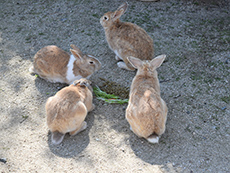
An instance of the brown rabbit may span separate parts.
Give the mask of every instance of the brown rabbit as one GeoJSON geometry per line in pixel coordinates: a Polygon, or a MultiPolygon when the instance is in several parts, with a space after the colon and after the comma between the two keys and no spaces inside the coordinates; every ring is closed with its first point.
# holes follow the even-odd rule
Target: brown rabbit
{"type": "Polygon", "coordinates": [[[150,61],[142,61],[139,59],[132,57],[128,57],[129,62],[136,68],[138,69],[137,73],[132,82],[130,90],[129,102],[128,106],[126,110],[126,118],[130,125],[131,130],[138,136],[146,138],[150,143],[158,143],[160,135],[164,134],[167,115],[168,110],[166,104],[160,95],[160,86],[158,78],[156,69],[162,64],[166,56],[165,55],[161,55],[150,61]]]}
{"type": "Polygon", "coordinates": [[[55,96],[51,97],[47,100],[46,106],[47,122],[48,127],[52,133],[51,138],[52,143],[57,144],[61,143],[66,133],[69,133],[70,135],[74,135],[83,130],[87,128],[87,123],[84,121],[88,112],[93,110],[95,106],[92,102],[93,97],[92,94],[92,87],[90,86],[91,82],[84,78],[76,81],[70,86],[64,88],[55,94],[55,96]]]}
{"type": "Polygon", "coordinates": [[[118,19],[125,13],[125,12],[127,8],[128,4],[124,3],[114,12],[108,12],[103,15],[100,19],[100,22],[104,29],[105,33],[106,39],[111,50],[113,50],[116,55],[115,58],[117,60],[123,60],[124,62],[121,61],[117,63],[118,67],[128,70],[135,70],[135,68],[128,62],[127,58],[128,56],[132,56],[143,60],[150,60],[153,58],[154,54],[153,41],[151,37],[147,34],[145,30],[135,24],[127,22],[123,22],[118,19]]]}
{"type": "Polygon", "coordinates": [[[99,60],[94,57],[90,55],[85,55],[81,52],[79,48],[74,45],[70,46],[74,49],[70,49],[72,55],[70,55],[66,52],[58,47],[53,45],[52,45],[44,47],[35,54],[34,59],[33,67],[30,68],[30,72],[33,73],[37,74],[42,78],[50,82],[56,83],[57,82],[70,84],[74,81],[83,78],[89,78],[93,73],[97,71],[101,68],[101,64],[99,60]]]}

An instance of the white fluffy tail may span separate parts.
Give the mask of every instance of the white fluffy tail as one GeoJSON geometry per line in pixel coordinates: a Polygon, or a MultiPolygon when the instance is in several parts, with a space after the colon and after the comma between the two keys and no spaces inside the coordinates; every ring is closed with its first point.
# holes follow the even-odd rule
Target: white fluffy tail
{"type": "Polygon", "coordinates": [[[52,143],[56,145],[60,144],[62,141],[65,135],[66,134],[63,134],[59,132],[55,131],[56,132],[52,132],[51,139],[52,143]]]}
{"type": "Polygon", "coordinates": [[[159,136],[155,134],[151,135],[146,139],[151,143],[158,143],[159,141],[159,136]]]}

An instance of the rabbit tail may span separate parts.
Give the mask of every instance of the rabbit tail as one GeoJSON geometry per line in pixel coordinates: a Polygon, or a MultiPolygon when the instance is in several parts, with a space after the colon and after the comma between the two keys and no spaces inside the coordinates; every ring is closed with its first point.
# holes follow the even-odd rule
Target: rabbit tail
{"type": "Polygon", "coordinates": [[[148,142],[153,143],[158,143],[159,141],[159,136],[158,135],[154,133],[154,134],[151,135],[147,138],[148,142]]]}
{"type": "Polygon", "coordinates": [[[62,141],[65,135],[66,134],[63,134],[57,131],[53,132],[52,131],[51,139],[52,143],[56,145],[60,144],[62,141]]]}

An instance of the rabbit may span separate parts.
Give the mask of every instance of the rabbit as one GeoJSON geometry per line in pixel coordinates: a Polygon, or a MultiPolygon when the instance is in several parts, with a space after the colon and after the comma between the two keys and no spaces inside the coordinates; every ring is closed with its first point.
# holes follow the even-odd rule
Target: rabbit
{"type": "Polygon", "coordinates": [[[142,137],[146,139],[151,143],[159,143],[159,137],[164,133],[167,116],[168,109],[165,101],[161,98],[160,93],[160,86],[158,78],[156,69],[162,64],[166,56],[167,55],[160,55],[150,61],[142,61],[134,57],[127,57],[128,61],[133,65],[133,67],[138,69],[135,77],[133,78],[130,90],[129,97],[129,102],[126,111],[126,118],[129,124],[130,124],[130,128],[138,137],[142,137]]]}
{"type": "Polygon", "coordinates": [[[92,87],[90,86],[91,82],[84,78],[79,79],[81,80],[76,80],[70,85],[62,89],[58,92],[52,97],[48,98],[45,106],[47,118],[47,125],[51,132],[51,139],[52,143],[56,145],[61,143],[66,133],[68,133],[72,136],[87,128],[87,123],[84,121],[88,112],[93,110],[95,107],[92,101],[93,97],[92,92],[92,87]]]}
{"type": "Polygon", "coordinates": [[[45,47],[41,49],[35,54],[34,59],[33,67],[29,69],[31,73],[33,73],[37,74],[42,78],[50,82],[55,83],[57,82],[62,83],[70,84],[74,81],[83,78],[89,78],[93,73],[97,71],[101,68],[101,64],[99,60],[91,55],[84,55],[77,46],[73,45],[69,45],[74,49],[70,49],[72,55],[70,55],[65,51],[54,45],[50,45],[45,47]]]}
{"type": "Polygon", "coordinates": [[[119,67],[123,69],[134,71],[135,69],[129,62],[127,59],[128,56],[133,56],[142,60],[150,60],[154,57],[154,52],[153,39],[149,36],[145,30],[135,24],[127,22],[123,22],[119,19],[125,12],[127,8],[128,4],[124,3],[114,12],[108,12],[103,15],[100,19],[100,22],[105,32],[105,36],[108,44],[111,50],[116,54],[115,59],[120,62],[117,63],[118,67],[119,67]]]}

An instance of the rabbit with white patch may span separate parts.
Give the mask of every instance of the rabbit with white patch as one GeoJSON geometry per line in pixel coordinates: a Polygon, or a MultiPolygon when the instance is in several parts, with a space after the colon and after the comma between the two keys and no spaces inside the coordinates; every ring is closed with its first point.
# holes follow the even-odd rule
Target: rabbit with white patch
{"type": "Polygon", "coordinates": [[[74,49],[70,49],[72,55],[70,55],[65,51],[56,46],[52,45],[45,47],[41,49],[35,54],[34,59],[33,67],[30,68],[30,72],[33,73],[37,74],[42,78],[50,82],[55,83],[57,82],[70,84],[74,81],[83,78],[89,78],[93,73],[97,71],[101,68],[101,64],[99,60],[96,58],[90,55],[85,55],[81,52],[79,48],[74,45],[70,46],[74,49]]]}
{"type": "Polygon", "coordinates": [[[60,144],[62,141],[66,133],[69,133],[70,135],[74,135],[87,128],[87,123],[84,121],[88,112],[93,110],[95,106],[92,102],[93,99],[91,83],[88,79],[83,78],[73,82],[73,84],[60,90],[60,91],[55,94],[55,96],[49,98],[46,103],[47,124],[52,134],[51,136],[51,140],[53,144],[60,144]]]}
{"type": "Polygon", "coordinates": [[[130,128],[137,136],[145,138],[151,143],[158,143],[160,136],[164,133],[168,110],[166,104],[160,95],[160,86],[158,78],[156,69],[162,64],[166,56],[162,55],[157,57],[150,61],[142,61],[139,59],[132,57],[128,57],[128,61],[133,65],[133,67],[138,69],[137,73],[132,82],[130,90],[129,102],[128,106],[126,110],[126,118],[130,125],[130,128]]]}
{"type": "Polygon", "coordinates": [[[128,4],[124,3],[114,12],[108,12],[103,15],[100,19],[100,22],[104,29],[105,33],[106,39],[111,50],[116,54],[115,59],[118,60],[123,60],[117,63],[118,67],[128,70],[135,70],[135,68],[131,65],[127,59],[128,56],[132,56],[138,58],[142,60],[150,60],[153,58],[154,54],[153,41],[151,37],[147,34],[145,30],[135,24],[127,22],[124,22],[120,21],[120,17],[124,14],[127,8],[128,4]]]}

